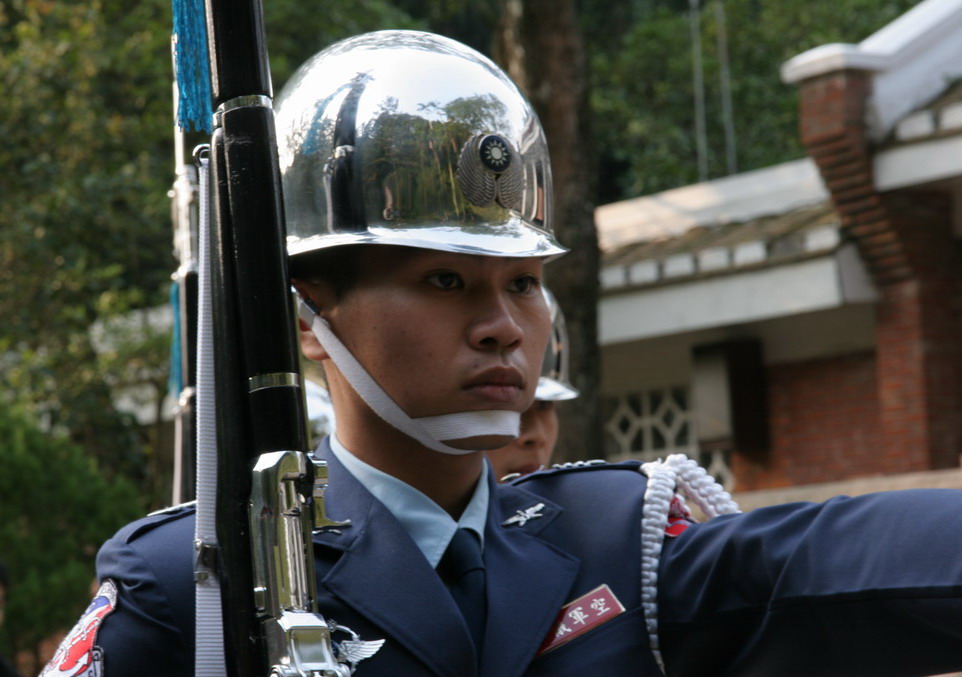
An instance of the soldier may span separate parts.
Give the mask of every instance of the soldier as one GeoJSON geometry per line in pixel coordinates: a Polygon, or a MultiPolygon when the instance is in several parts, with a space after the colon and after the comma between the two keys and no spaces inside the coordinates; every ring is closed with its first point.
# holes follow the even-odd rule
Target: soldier
{"type": "Polygon", "coordinates": [[[559,424],[555,403],[576,398],[579,394],[569,381],[568,342],[564,316],[558,303],[547,287],[542,287],[552,320],[552,332],[547,346],[535,395],[535,401],[523,414],[521,420],[521,432],[518,438],[500,449],[489,451],[487,455],[495,477],[502,482],[511,480],[547,467],[551,459],[558,436],[559,424]]]}
{"type": "MultiPolygon", "coordinates": [[[[367,641],[386,640],[378,652],[357,665],[357,675],[531,677],[673,675],[918,675],[962,669],[962,570],[959,491],[916,491],[775,507],[691,524],[673,488],[705,485],[704,475],[679,459],[645,468],[634,462],[556,469],[497,485],[480,450],[500,447],[517,435],[519,418],[532,401],[551,322],[540,288],[543,264],[564,251],[552,236],[550,174],[544,137],[529,104],[495,64],[460,44],[430,34],[388,31],[340,42],[306,63],[281,94],[277,113],[292,275],[307,306],[301,334],[303,352],[324,366],[337,415],[337,431],[315,452],[329,463],[328,514],[353,524],[314,535],[320,613],[367,641]]],[[[193,510],[188,505],[122,528],[98,553],[98,597],[44,674],[90,674],[171,677],[193,674],[194,633],[192,561],[193,510]]],[[[708,508],[728,509],[724,495],[694,492],[708,508]]]]}

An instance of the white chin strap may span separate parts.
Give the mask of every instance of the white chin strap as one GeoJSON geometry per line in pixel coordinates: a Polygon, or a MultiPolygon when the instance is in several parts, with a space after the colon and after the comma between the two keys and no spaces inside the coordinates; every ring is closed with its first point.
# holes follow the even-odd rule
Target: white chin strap
{"type": "Polygon", "coordinates": [[[331,359],[364,402],[378,415],[393,427],[430,449],[446,454],[457,455],[473,453],[476,449],[460,449],[443,443],[447,441],[494,435],[515,438],[519,436],[521,413],[512,411],[496,410],[463,412],[418,418],[410,418],[375,381],[332,331],[328,323],[311,309],[303,300],[298,299],[299,317],[308,325],[331,359]]]}

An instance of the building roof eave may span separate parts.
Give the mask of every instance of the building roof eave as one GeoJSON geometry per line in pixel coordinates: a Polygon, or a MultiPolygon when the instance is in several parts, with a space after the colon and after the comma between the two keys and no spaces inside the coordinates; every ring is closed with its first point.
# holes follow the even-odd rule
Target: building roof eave
{"type": "Polygon", "coordinates": [[[683,283],[610,292],[603,295],[599,307],[599,342],[606,345],[766,320],[822,310],[877,302],[878,294],[853,244],[847,244],[832,252],[782,265],[747,270],[724,276],[690,279],[683,283]]]}
{"type": "Polygon", "coordinates": [[[806,51],[785,63],[781,70],[782,79],[790,84],[844,70],[871,71],[872,89],[868,113],[871,137],[876,141],[882,141],[906,114],[931,100],[945,89],[947,82],[962,76],[962,42],[957,38],[962,25],[962,0],[925,0],[858,44],[828,44],[806,51]]]}

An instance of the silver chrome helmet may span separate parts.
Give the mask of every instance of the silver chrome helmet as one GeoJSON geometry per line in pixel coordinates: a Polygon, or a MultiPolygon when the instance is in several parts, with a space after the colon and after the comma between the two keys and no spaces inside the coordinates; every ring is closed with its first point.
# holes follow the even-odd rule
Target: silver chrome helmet
{"type": "Polygon", "coordinates": [[[553,257],[566,251],[552,236],[552,184],[547,146],[542,128],[530,104],[502,70],[483,55],[455,41],[425,32],[392,30],[369,33],[338,42],[308,60],[284,87],[276,102],[277,134],[286,213],[288,253],[292,256],[338,245],[368,243],[399,245],[473,254],[520,257],[553,257]]]}
{"type": "Polygon", "coordinates": [[[549,309],[552,322],[552,328],[545,354],[540,377],[536,390],[535,399],[543,401],[557,401],[573,399],[579,396],[579,391],[571,384],[569,379],[568,338],[564,316],[559,304],[551,292],[543,285],[542,290],[549,309]]]}

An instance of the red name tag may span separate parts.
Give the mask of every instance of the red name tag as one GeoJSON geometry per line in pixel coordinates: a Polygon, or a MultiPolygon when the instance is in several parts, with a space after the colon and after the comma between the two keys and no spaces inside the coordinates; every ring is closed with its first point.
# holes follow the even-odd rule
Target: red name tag
{"type": "Polygon", "coordinates": [[[607,585],[603,584],[566,605],[562,608],[545,640],[538,651],[539,656],[554,649],[603,624],[624,612],[625,608],[607,585]]]}

